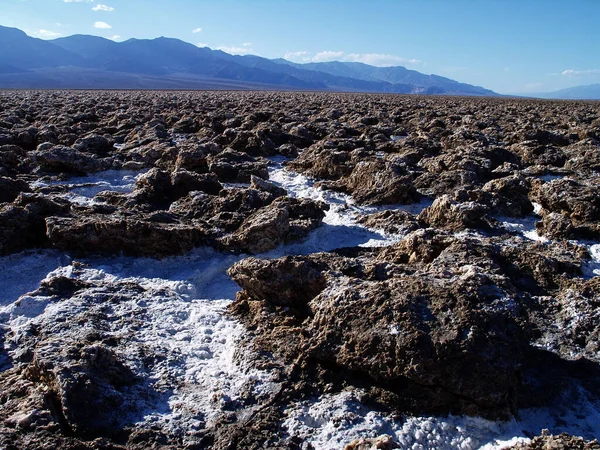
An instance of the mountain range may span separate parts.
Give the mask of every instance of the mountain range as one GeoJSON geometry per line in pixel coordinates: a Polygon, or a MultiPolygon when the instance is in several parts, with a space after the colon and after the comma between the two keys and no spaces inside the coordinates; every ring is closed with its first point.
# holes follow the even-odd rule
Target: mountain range
{"type": "Polygon", "coordinates": [[[177,39],[168,38],[146,39],[134,39],[118,42],[94,36],[76,35],[47,41],[31,37],[19,29],[0,26],[0,88],[145,89],[273,89],[319,91],[339,91],[411,94],[417,93],[426,94],[497,96],[493,91],[436,75],[428,75],[401,67],[376,67],[361,63],[333,62],[297,64],[281,59],[272,60],[252,55],[238,56],[205,47],[201,48],[177,39]]]}

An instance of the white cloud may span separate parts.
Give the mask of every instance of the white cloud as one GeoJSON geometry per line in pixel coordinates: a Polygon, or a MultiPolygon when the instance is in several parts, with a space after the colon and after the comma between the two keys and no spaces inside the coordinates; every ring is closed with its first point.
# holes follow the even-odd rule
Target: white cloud
{"type": "Polygon", "coordinates": [[[284,55],[284,59],[288,60],[289,61],[300,63],[304,63],[311,62],[312,56],[311,58],[311,53],[307,51],[299,51],[297,52],[289,52],[284,55]]]}
{"type": "Polygon", "coordinates": [[[112,26],[104,22],[99,21],[94,23],[94,27],[98,29],[108,29],[112,28],[112,26]]]}
{"type": "Polygon", "coordinates": [[[344,53],[345,52],[326,51],[322,51],[324,52],[320,52],[313,56],[311,60],[314,62],[322,62],[339,60],[343,57],[344,53]]]}
{"type": "Polygon", "coordinates": [[[578,76],[595,75],[599,75],[600,73],[600,69],[579,70],[569,69],[568,70],[564,70],[561,74],[564,76],[578,76]]]}
{"type": "Polygon", "coordinates": [[[196,44],[196,46],[201,48],[206,47],[208,47],[208,44],[200,42],[196,44]]]}
{"type": "Polygon", "coordinates": [[[90,3],[94,1],[95,0],[62,0],[66,3],[90,3]]]}
{"type": "Polygon", "coordinates": [[[113,35],[110,39],[114,41],[116,41],[122,38],[121,37],[120,35],[113,35]]]}
{"type": "Polygon", "coordinates": [[[251,47],[252,45],[252,43],[248,42],[246,42],[241,45],[244,47],[251,47]]]}
{"type": "Polygon", "coordinates": [[[203,29],[200,27],[194,29],[193,28],[192,33],[198,33],[202,31],[203,29]]]}
{"type": "Polygon", "coordinates": [[[63,35],[60,33],[51,31],[43,29],[40,29],[37,33],[39,36],[47,38],[57,37],[63,35]]]}
{"type": "Polygon", "coordinates": [[[416,59],[409,59],[388,54],[379,54],[375,53],[359,54],[354,53],[343,56],[342,60],[350,62],[359,62],[371,65],[383,67],[384,66],[409,65],[417,65],[421,63],[421,61],[416,59]]]}
{"type": "Polygon", "coordinates": [[[219,46],[215,48],[219,50],[220,50],[227,53],[235,55],[240,55],[253,54],[255,53],[251,47],[242,45],[242,46],[238,47],[234,46],[219,46]]]}
{"type": "Polygon", "coordinates": [[[360,53],[351,53],[347,54],[342,51],[324,51],[314,54],[307,51],[300,51],[298,52],[289,52],[284,55],[285,59],[295,62],[305,63],[310,62],[327,62],[331,61],[354,62],[359,62],[371,65],[378,66],[414,65],[421,64],[420,60],[403,58],[395,55],[374,53],[358,54],[360,53]]]}
{"type": "Polygon", "coordinates": [[[100,11],[111,12],[115,10],[115,8],[106,5],[100,4],[98,4],[91,9],[94,11],[100,11]]]}

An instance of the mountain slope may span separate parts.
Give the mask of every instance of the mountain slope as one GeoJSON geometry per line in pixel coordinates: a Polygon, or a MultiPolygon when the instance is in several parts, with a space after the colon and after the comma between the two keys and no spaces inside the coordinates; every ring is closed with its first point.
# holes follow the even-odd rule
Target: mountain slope
{"type": "Polygon", "coordinates": [[[572,87],[548,93],[534,94],[535,97],[538,97],[552,99],[577,99],[600,100],[600,83],[595,84],[572,87]]]}
{"type": "Polygon", "coordinates": [[[111,40],[100,37],[87,35],[81,35],[79,34],[47,41],[72,53],[76,54],[85,59],[94,59],[106,54],[109,52],[114,51],[119,47],[119,44],[111,40]]]}
{"type": "Polygon", "coordinates": [[[198,47],[180,40],[162,37],[155,39],[132,39],[119,43],[95,36],[77,35],[46,41],[29,37],[19,29],[0,27],[0,87],[125,88],[162,88],[197,89],[201,86],[235,86],[239,88],[288,89],[394,93],[414,93],[480,95],[498,95],[491,91],[434,75],[425,75],[402,67],[380,68],[358,63],[324,63],[301,65],[282,60],[271,60],[256,56],[234,56],[221,51],[198,47]],[[17,76],[22,71],[28,71],[26,76],[17,76]]]}
{"type": "Polygon", "coordinates": [[[76,53],[85,59],[86,67],[113,72],[159,76],[167,76],[175,74],[191,74],[205,78],[241,81],[301,89],[323,89],[327,87],[323,84],[306,82],[281,73],[273,73],[258,69],[250,69],[226,59],[231,56],[223,52],[198,47],[180,40],[162,37],[150,40],[132,39],[119,43],[100,38],[79,35],[54,40],[53,43],[76,53]]]}
{"type": "Polygon", "coordinates": [[[29,69],[39,67],[49,67],[72,66],[80,65],[84,62],[80,56],[46,41],[29,37],[22,31],[15,28],[0,27],[0,60],[3,64],[21,69],[29,69]]]}

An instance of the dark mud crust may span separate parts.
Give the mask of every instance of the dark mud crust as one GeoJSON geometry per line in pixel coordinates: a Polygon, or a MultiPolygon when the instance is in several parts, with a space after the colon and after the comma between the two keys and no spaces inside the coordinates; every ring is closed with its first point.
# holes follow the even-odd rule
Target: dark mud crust
{"type": "MultiPolygon", "coordinates": [[[[526,406],[550,405],[572,388],[596,398],[599,385],[600,289],[598,278],[581,278],[590,255],[568,239],[600,240],[600,102],[349,94],[258,92],[0,91],[0,255],[36,248],[55,248],[82,256],[95,253],[164,257],[205,245],[237,253],[259,253],[304,237],[322,222],[327,205],[293,198],[268,181],[269,156],[286,157],[288,169],[313,177],[321,187],[350,194],[361,205],[404,205],[422,201],[430,206],[417,215],[392,209],[357,219],[366,226],[407,235],[403,241],[383,250],[354,249],[267,261],[246,258],[228,272],[242,289],[229,311],[249,329],[245,345],[257,351],[255,365],[277,373],[280,389],[248,416],[227,415],[191,440],[113,420],[109,410],[133,381],[112,347],[110,335],[87,344],[69,343],[54,367],[43,366],[35,347],[7,366],[0,352],[0,448],[216,448],[300,448],[304,443],[286,435],[282,422],[288,403],[348,387],[360,387],[372,406],[397,413],[471,414],[504,419],[526,406]],[[147,170],[131,194],[99,193],[93,206],[76,205],[61,195],[65,188],[49,182],[111,169],[147,170]],[[546,244],[529,242],[499,226],[501,217],[532,218],[532,201],[541,205],[537,232],[551,240],[546,244]],[[101,416],[86,410],[76,391],[96,394],[102,407],[101,416]],[[64,373],[76,373],[81,385],[64,383],[64,373]]],[[[47,294],[67,299],[88,287],[64,277],[40,288],[47,294]]],[[[565,448],[597,448],[597,444],[558,435],[565,448]]],[[[536,438],[528,448],[547,448],[548,436],[536,438]]]]}

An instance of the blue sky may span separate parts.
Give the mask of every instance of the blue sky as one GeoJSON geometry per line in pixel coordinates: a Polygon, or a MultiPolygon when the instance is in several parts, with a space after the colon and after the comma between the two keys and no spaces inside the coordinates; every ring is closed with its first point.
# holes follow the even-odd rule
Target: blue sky
{"type": "Polygon", "coordinates": [[[358,61],[376,65],[401,65],[426,73],[433,73],[506,93],[546,92],[571,86],[600,82],[600,0],[294,0],[0,0],[0,25],[20,28],[32,36],[48,39],[75,34],[91,34],[119,40],[134,38],[175,37],[191,43],[240,54],[249,53],[271,58],[282,57],[298,62],[335,60],[358,61]]]}

